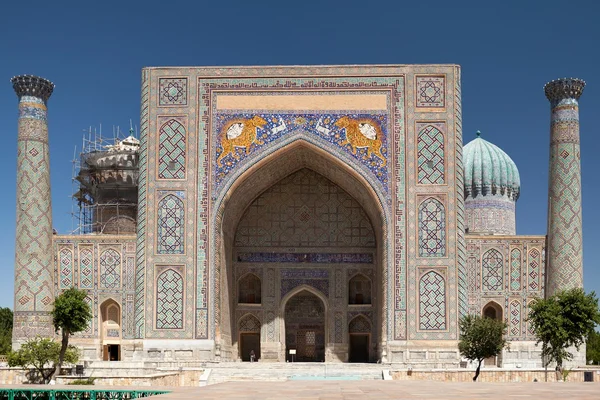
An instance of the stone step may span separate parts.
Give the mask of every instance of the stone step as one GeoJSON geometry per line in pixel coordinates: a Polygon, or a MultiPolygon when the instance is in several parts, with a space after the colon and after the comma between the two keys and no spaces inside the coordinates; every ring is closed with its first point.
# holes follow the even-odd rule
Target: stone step
{"type": "Polygon", "coordinates": [[[258,363],[229,363],[232,365],[226,365],[212,366],[208,384],[212,384],[233,381],[274,381],[297,380],[378,380],[383,379],[383,366],[376,364],[352,364],[296,363],[274,364],[256,362],[258,363]]]}

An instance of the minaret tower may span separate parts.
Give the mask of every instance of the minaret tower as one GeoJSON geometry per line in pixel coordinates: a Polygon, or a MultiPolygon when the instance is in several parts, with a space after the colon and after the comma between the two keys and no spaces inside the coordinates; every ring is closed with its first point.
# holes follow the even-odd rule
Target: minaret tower
{"type": "Polygon", "coordinates": [[[583,286],[582,229],[580,149],[578,100],[582,93],[585,85],[583,80],[572,78],[565,78],[548,82],[544,88],[546,96],[551,104],[551,124],[548,219],[548,255],[546,277],[546,295],[550,296],[561,290],[583,286]]]}
{"type": "Polygon", "coordinates": [[[52,321],[50,313],[53,301],[52,226],[49,151],[48,145],[47,102],[53,91],[55,85],[46,79],[33,76],[24,75],[12,78],[13,87],[19,99],[17,178],[15,285],[13,344],[20,344],[28,338],[38,335],[49,337],[53,336],[52,321]]]}

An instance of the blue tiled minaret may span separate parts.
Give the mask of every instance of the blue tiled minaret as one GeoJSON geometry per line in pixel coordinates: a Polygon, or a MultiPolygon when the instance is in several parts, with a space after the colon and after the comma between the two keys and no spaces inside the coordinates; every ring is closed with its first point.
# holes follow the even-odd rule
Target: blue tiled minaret
{"type": "Polygon", "coordinates": [[[548,251],[546,295],[549,296],[561,290],[583,286],[581,183],[579,122],[578,100],[582,93],[585,85],[583,80],[571,78],[554,80],[545,85],[545,94],[551,104],[551,132],[550,151],[548,233],[548,251]]]}
{"type": "Polygon", "coordinates": [[[15,289],[13,343],[18,344],[35,335],[52,337],[52,321],[49,313],[52,308],[53,298],[52,235],[52,225],[47,114],[47,102],[55,86],[48,80],[33,76],[24,75],[12,78],[13,87],[19,99],[17,179],[15,289]]]}

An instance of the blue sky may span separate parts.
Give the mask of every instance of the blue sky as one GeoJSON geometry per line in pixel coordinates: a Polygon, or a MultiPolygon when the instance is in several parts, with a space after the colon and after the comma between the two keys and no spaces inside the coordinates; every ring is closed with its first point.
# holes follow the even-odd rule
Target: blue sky
{"type": "Polygon", "coordinates": [[[464,138],[468,143],[480,129],[483,137],[505,150],[519,166],[522,184],[521,197],[517,204],[517,229],[519,234],[545,234],[549,146],[549,104],[543,93],[543,85],[550,80],[566,76],[582,77],[588,84],[580,101],[582,149],[585,289],[600,292],[600,255],[595,251],[600,238],[600,210],[596,206],[600,193],[599,159],[600,137],[592,117],[600,110],[600,50],[600,26],[597,22],[600,6],[592,1],[396,1],[240,1],[105,1],[99,2],[3,1],[0,5],[0,119],[4,140],[0,148],[0,162],[5,196],[0,196],[0,271],[6,277],[0,281],[0,306],[13,306],[17,116],[17,99],[8,80],[16,74],[37,74],[51,80],[57,85],[49,105],[53,213],[55,227],[61,234],[71,231],[72,158],[85,130],[102,125],[104,134],[111,135],[113,125],[127,131],[130,119],[139,126],[141,68],[145,66],[202,65],[394,64],[455,63],[462,65],[464,138]]]}

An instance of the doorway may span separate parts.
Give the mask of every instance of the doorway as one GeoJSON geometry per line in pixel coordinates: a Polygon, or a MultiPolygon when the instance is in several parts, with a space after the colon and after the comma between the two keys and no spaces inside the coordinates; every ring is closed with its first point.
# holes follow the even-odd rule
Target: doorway
{"type": "Polygon", "coordinates": [[[350,337],[349,362],[354,363],[365,363],[369,362],[369,334],[351,334],[350,337]]]}
{"type": "Polygon", "coordinates": [[[254,361],[260,360],[260,334],[256,333],[241,333],[240,336],[240,350],[241,354],[240,354],[242,361],[251,361],[251,352],[254,352],[254,361]]]}
{"type": "Polygon", "coordinates": [[[106,361],[120,361],[121,357],[121,352],[120,345],[114,344],[103,345],[103,360],[106,361]]]}
{"type": "Polygon", "coordinates": [[[306,290],[302,290],[288,300],[285,306],[285,326],[286,354],[288,361],[292,361],[289,350],[296,350],[295,356],[293,361],[304,362],[320,362],[325,361],[325,307],[323,301],[314,294],[306,290]]]}

